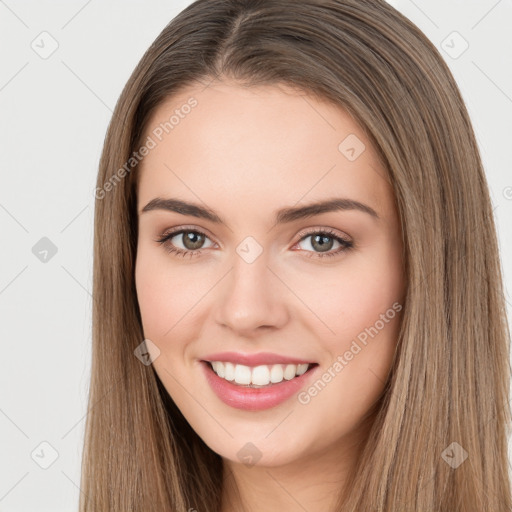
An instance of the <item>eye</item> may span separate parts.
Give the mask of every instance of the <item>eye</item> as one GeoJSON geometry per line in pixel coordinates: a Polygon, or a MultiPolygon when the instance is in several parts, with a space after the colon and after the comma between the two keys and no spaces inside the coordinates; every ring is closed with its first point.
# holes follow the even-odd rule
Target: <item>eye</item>
{"type": "Polygon", "coordinates": [[[177,255],[183,257],[187,256],[191,257],[200,254],[205,239],[208,239],[207,235],[201,231],[190,229],[181,229],[168,233],[166,233],[156,241],[163,245],[166,251],[177,255]],[[174,238],[181,239],[184,247],[183,250],[170,241],[174,238]]]}
{"type": "Polygon", "coordinates": [[[323,229],[321,230],[311,231],[307,233],[301,233],[301,239],[299,243],[310,238],[312,240],[306,245],[321,253],[308,251],[307,257],[318,258],[330,257],[338,255],[354,247],[353,242],[347,238],[342,237],[338,235],[333,231],[329,229],[323,229]],[[329,252],[334,243],[338,243],[340,246],[337,251],[329,252]]]}
{"type": "MultiPolygon", "coordinates": [[[[195,229],[182,229],[184,228],[167,233],[165,233],[155,241],[159,243],[164,247],[167,252],[183,257],[187,256],[190,257],[200,255],[205,247],[203,246],[205,239],[209,239],[207,235],[203,232],[195,229]],[[183,248],[177,247],[175,243],[171,242],[173,238],[181,239],[183,248]]],[[[313,251],[305,250],[309,253],[306,257],[321,258],[337,255],[350,249],[354,246],[353,242],[347,238],[343,238],[330,229],[317,230],[306,233],[301,233],[301,238],[299,243],[309,238],[313,239],[307,245],[313,248],[313,251]],[[330,252],[334,243],[338,243],[340,246],[337,251],[330,252]],[[314,252],[317,250],[321,252],[314,252]]]]}

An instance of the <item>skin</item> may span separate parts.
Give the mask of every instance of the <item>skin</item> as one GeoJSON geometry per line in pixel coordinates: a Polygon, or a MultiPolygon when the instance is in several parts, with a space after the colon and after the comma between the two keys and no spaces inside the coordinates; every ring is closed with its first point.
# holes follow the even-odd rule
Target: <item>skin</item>
{"type": "MultiPolygon", "coordinates": [[[[363,420],[383,391],[395,351],[400,316],[397,312],[362,348],[308,404],[299,403],[296,396],[271,409],[256,412],[235,409],[221,402],[207,384],[198,360],[216,351],[273,352],[318,362],[317,379],[350,348],[353,341],[405,296],[400,225],[386,173],[363,130],[343,109],[283,85],[245,88],[234,82],[218,81],[207,87],[197,84],[162,103],[148,122],[147,136],[193,96],[199,103],[142,159],[138,189],[139,234],[136,264],[136,287],[145,336],[161,351],[153,363],[156,373],[192,427],[210,448],[222,456],[226,470],[222,512],[241,510],[231,483],[236,482],[247,511],[296,511],[300,506],[307,510],[330,510],[353,467],[369,430],[363,420]],[[359,210],[335,211],[281,225],[274,224],[275,210],[336,197],[348,198],[366,204],[377,212],[379,219],[359,210]],[[206,234],[200,255],[189,258],[170,254],[156,239],[174,228],[196,229],[206,234]],[[172,197],[201,204],[216,212],[228,225],[164,210],[140,211],[155,197],[172,197]],[[315,233],[326,228],[354,242],[354,248],[322,259],[322,249],[314,243],[315,233]],[[349,134],[355,134],[367,148],[352,162],[337,148],[349,134]],[[263,252],[249,264],[235,250],[248,235],[256,240],[263,252]],[[250,441],[262,455],[255,465],[245,465],[236,454],[250,441]]],[[[194,250],[180,233],[171,242],[182,250],[194,250]]],[[[343,247],[329,237],[331,254],[343,247]]]]}

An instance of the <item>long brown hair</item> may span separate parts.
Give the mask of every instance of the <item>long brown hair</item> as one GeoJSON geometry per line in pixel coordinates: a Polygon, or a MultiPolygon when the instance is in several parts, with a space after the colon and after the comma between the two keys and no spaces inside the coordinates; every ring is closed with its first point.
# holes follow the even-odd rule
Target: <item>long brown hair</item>
{"type": "Polygon", "coordinates": [[[342,107],[360,123],[386,165],[402,225],[407,289],[396,355],[379,409],[343,502],[341,489],[338,509],[345,512],[454,511],[507,511],[512,509],[507,454],[509,416],[509,338],[497,241],[489,193],[471,122],[457,85],[438,51],[418,28],[383,0],[196,0],[169,23],[143,56],[120,96],[109,127],[100,164],[96,192],[94,251],[93,360],[81,482],[80,511],[220,511],[223,462],[194,432],[163,387],[152,366],[143,364],[133,353],[144,339],[134,280],[137,239],[136,185],[137,157],[150,116],[165,99],[191,84],[229,77],[246,86],[285,83],[342,107]],[[466,459],[457,467],[449,461],[456,455],[466,459]]]}

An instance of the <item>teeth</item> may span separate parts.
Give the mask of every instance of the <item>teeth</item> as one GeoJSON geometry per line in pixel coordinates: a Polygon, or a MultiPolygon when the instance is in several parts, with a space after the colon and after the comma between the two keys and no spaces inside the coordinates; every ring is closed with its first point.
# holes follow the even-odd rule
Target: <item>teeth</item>
{"type": "Polygon", "coordinates": [[[270,371],[270,382],[274,383],[278,383],[282,381],[284,377],[283,369],[282,365],[273,365],[270,371]]]}
{"type": "Polygon", "coordinates": [[[249,367],[241,365],[236,365],[235,370],[235,379],[234,379],[237,384],[242,384],[246,385],[251,384],[251,370],[249,367]]]}
{"type": "Polygon", "coordinates": [[[267,365],[261,365],[253,368],[252,372],[251,383],[257,385],[268,385],[270,382],[270,371],[267,365]]]}
{"type": "Polygon", "coordinates": [[[214,371],[218,376],[234,383],[241,385],[254,387],[265,386],[282,382],[284,380],[290,380],[297,376],[303,375],[309,368],[310,364],[286,364],[262,365],[253,367],[237,364],[235,365],[229,362],[212,361],[211,364],[214,371]]]}
{"type": "MultiPolygon", "coordinates": [[[[233,364],[229,362],[228,362],[224,364],[224,369],[225,373],[224,378],[229,381],[233,381],[235,378],[235,368],[233,364]]],[[[223,363],[218,362],[218,366],[222,365],[223,363]]]]}
{"type": "Polygon", "coordinates": [[[297,367],[297,375],[299,376],[305,373],[307,370],[309,366],[309,364],[299,364],[297,367]]]}
{"type": "Polygon", "coordinates": [[[296,376],[297,366],[298,365],[294,365],[288,364],[285,369],[284,372],[284,377],[286,380],[290,380],[296,376]]]}
{"type": "Polygon", "coordinates": [[[213,362],[212,365],[214,370],[217,374],[220,377],[224,378],[225,376],[225,367],[224,365],[217,362],[213,362]]]}

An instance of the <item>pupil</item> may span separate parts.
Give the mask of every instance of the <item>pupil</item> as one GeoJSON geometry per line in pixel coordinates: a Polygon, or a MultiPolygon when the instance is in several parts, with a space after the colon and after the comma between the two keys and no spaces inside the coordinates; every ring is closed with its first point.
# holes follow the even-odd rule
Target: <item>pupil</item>
{"type": "Polygon", "coordinates": [[[333,241],[332,237],[320,235],[316,235],[313,239],[313,243],[312,244],[314,248],[316,243],[320,243],[318,248],[323,252],[330,250],[332,247],[333,241]],[[329,240],[332,242],[325,242],[329,240]]]}
{"type": "Polygon", "coordinates": [[[203,239],[204,238],[202,234],[191,232],[186,232],[185,241],[185,246],[189,249],[194,250],[198,249],[202,245],[203,239]],[[196,239],[196,241],[193,240],[196,239]]]}

